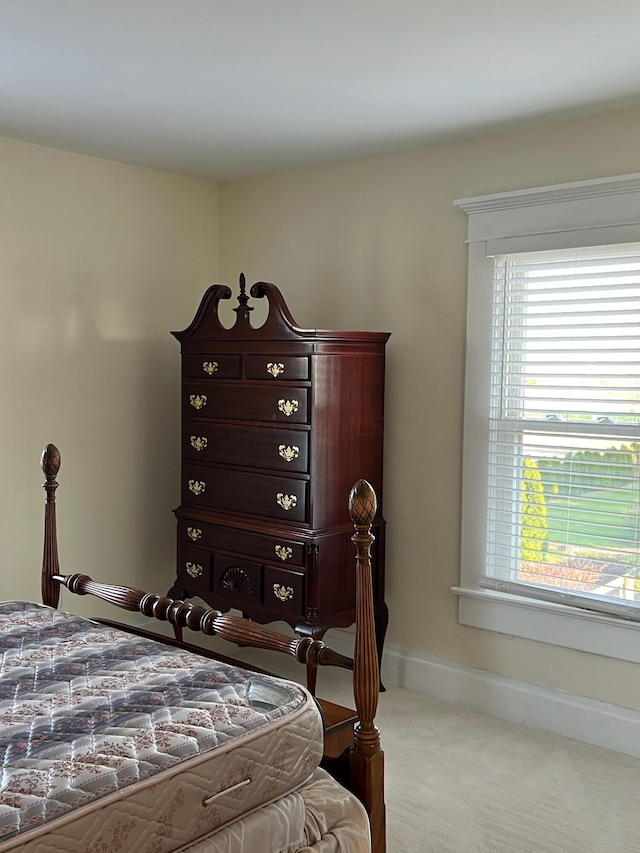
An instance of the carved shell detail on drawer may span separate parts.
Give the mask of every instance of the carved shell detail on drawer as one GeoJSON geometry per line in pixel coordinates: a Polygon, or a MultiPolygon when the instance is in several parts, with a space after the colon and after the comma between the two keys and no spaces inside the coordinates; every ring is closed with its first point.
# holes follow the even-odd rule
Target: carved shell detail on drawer
{"type": "Polygon", "coordinates": [[[244,595],[254,595],[254,587],[252,582],[247,573],[237,566],[232,566],[224,571],[220,579],[219,586],[230,591],[238,592],[244,595]]]}

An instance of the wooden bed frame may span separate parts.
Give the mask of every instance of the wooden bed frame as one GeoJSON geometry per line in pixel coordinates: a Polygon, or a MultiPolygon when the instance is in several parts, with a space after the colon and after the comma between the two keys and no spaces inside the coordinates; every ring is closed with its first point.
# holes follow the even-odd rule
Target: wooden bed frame
{"type": "MultiPolygon", "coordinates": [[[[373,853],[386,853],[386,831],[384,789],[384,757],[380,744],[380,734],[374,722],[377,707],[380,681],[374,621],[371,556],[371,546],[374,540],[371,530],[376,511],[376,496],[368,481],[360,480],[354,485],[349,496],[349,511],[355,530],[352,540],[356,550],[356,624],[354,657],[350,658],[335,652],[321,641],[306,637],[287,637],[244,618],[228,615],[213,609],[128,587],[95,582],[89,576],[81,574],[62,575],[59,568],[56,519],[56,480],[61,460],[59,449],[51,443],[43,449],[41,463],[45,478],[43,485],[46,493],[43,560],[41,582],[43,604],[58,608],[61,585],[79,595],[89,594],[126,610],[139,612],[146,616],[168,622],[176,629],[186,627],[210,636],[216,635],[240,646],[278,651],[289,655],[308,667],[331,665],[352,669],[355,711],[318,699],[325,723],[325,754],[323,766],[362,801],[369,815],[373,853]]],[[[224,659],[220,656],[199,647],[109,620],[108,624],[127,632],[149,637],[168,645],[181,647],[203,656],[224,659]]],[[[249,669],[245,662],[235,662],[249,669]]]]}

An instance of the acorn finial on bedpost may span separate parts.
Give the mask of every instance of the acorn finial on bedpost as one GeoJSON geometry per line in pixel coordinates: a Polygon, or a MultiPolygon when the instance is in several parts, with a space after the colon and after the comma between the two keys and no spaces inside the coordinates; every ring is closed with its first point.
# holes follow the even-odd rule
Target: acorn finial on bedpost
{"type": "Polygon", "coordinates": [[[41,596],[44,604],[56,608],[59,602],[60,591],[59,584],[51,578],[59,572],[57,537],[55,495],[58,484],[56,479],[61,463],[60,451],[54,444],[48,444],[43,450],[41,458],[41,466],[46,479],[42,486],[46,491],[43,564],[41,578],[41,596]]]}
{"type": "Polygon", "coordinates": [[[380,681],[374,622],[371,558],[371,545],[376,540],[371,531],[377,508],[377,499],[372,486],[365,480],[359,480],[352,489],[349,498],[349,511],[356,531],[352,538],[357,550],[356,567],[356,635],[354,655],[354,693],[359,721],[354,730],[354,744],[351,754],[351,780],[354,790],[364,804],[370,816],[373,850],[385,851],[384,762],[384,755],[381,749],[379,732],[374,722],[377,707],[380,681]]]}

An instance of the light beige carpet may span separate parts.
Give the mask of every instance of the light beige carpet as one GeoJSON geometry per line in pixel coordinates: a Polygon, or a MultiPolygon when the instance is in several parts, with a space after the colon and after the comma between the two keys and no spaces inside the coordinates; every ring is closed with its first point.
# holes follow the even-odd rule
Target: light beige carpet
{"type": "Polygon", "coordinates": [[[386,759],[388,847],[390,853],[602,853],[638,853],[640,849],[640,760],[439,703],[394,687],[381,696],[378,717],[386,759]]]}

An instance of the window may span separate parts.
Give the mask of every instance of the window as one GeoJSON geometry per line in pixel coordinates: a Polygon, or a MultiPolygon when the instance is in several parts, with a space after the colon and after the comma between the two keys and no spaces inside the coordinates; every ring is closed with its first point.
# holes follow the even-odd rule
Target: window
{"type": "Polygon", "coordinates": [[[640,631],[640,175],[614,178],[456,201],[469,215],[469,304],[463,476],[463,522],[460,619],[463,623],[640,662],[640,638],[628,633],[640,631]]]}
{"type": "Polygon", "coordinates": [[[640,244],[495,257],[489,428],[486,575],[479,585],[640,619],[640,244]]]}

